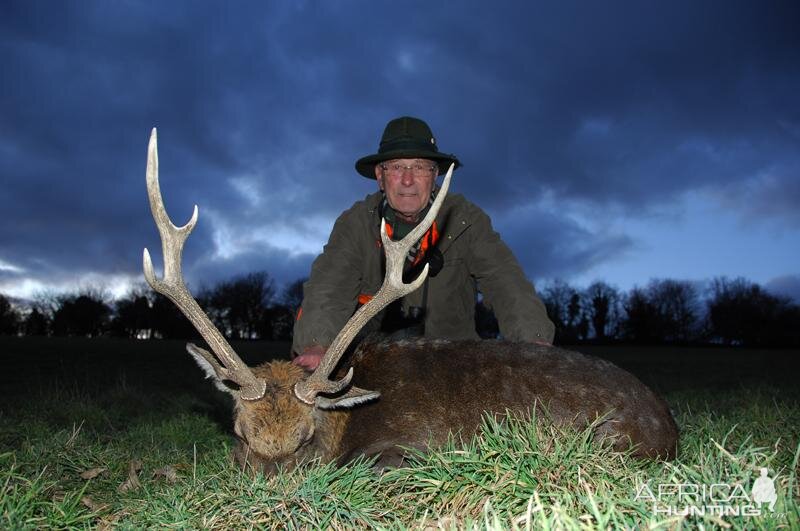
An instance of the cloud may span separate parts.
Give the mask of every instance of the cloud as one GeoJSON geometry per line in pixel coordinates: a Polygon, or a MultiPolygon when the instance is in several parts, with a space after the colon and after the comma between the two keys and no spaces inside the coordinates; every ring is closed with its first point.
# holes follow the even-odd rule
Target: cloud
{"type": "Polygon", "coordinates": [[[800,275],[786,275],[778,277],[772,279],[765,284],[765,288],[774,294],[790,298],[794,304],[800,304],[800,275]]]}
{"type": "Polygon", "coordinates": [[[566,278],[584,273],[600,263],[619,259],[635,247],[634,241],[626,235],[610,230],[585,226],[578,220],[562,212],[554,211],[543,205],[534,207],[518,208],[502,213],[497,213],[493,216],[495,229],[500,233],[502,238],[512,249],[531,279],[566,278]]]}
{"type": "Polygon", "coordinates": [[[0,262],[25,272],[0,270],[40,283],[92,274],[139,276],[141,247],[160,248],[146,201],[143,178],[147,137],[152,126],[159,127],[162,190],[169,213],[181,224],[197,203],[202,217],[183,257],[194,282],[210,281],[230,272],[265,269],[279,279],[303,276],[337,215],[376,186],[353,172],[353,161],[375,150],[386,120],[404,114],[421,116],[431,124],[442,150],[455,153],[464,162],[453,188],[488,210],[531,276],[578,274],[621,257],[642,243],[621,229],[608,229],[608,217],[643,217],[680,202],[689,192],[702,192],[747,223],[797,231],[800,113],[799,8],[793,4],[768,7],[753,2],[590,5],[580,4],[498,6],[475,2],[456,10],[446,4],[428,4],[425,16],[402,16],[378,3],[239,3],[235,9],[213,2],[128,3],[88,2],[58,4],[14,1],[0,7],[0,54],[6,82],[0,96],[0,171],[8,192],[0,196],[0,208],[11,222],[0,226],[0,262]]]}
{"type": "Polygon", "coordinates": [[[798,155],[792,160],[774,164],[747,178],[720,186],[718,190],[712,191],[722,206],[742,213],[743,221],[750,223],[777,222],[778,226],[784,226],[788,230],[797,230],[800,226],[800,160],[798,155]]]}

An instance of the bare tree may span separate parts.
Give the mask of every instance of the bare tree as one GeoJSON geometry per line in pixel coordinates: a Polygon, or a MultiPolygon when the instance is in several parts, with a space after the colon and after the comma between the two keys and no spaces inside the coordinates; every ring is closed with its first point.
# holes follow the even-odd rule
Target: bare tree
{"type": "Polygon", "coordinates": [[[302,304],[303,298],[303,285],[308,280],[307,277],[303,277],[292,282],[284,287],[283,291],[280,297],[280,303],[289,308],[292,312],[296,312],[302,304]]]}
{"type": "Polygon", "coordinates": [[[114,316],[111,322],[111,332],[116,336],[132,338],[149,338],[152,334],[153,294],[141,286],[131,290],[126,297],[117,300],[114,304],[114,316]]]}
{"type": "Polygon", "coordinates": [[[160,294],[155,294],[151,310],[152,322],[153,338],[174,339],[185,339],[194,338],[198,336],[197,332],[190,322],[184,316],[166,297],[160,294]]]}
{"type": "Polygon", "coordinates": [[[58,335],[69,335],[89,337],[95,337],[102,334],[106,329],[111,313],[111,309],[100,293],[87,290],[77,295],[68,295],[61,297],[60,307],[55,311],[53,319],[53,334],[58,335]]]}
{"type": "Polygon", "coordinates": [[[588,304],[586,305],[588,316],[594,330],[595,338],[601,341],[616,337],[619,325],[621,310],[621,298],[618,290],[606,283],[601,281],[595,281],[585,289],[584,295],[588,304]]]}
{"type": "Polygon", "coordinates": [[[26,316],[23,326],[23,334],[33,336],[49,335],[53,333],[53,320],[55,312],[59,309],[64,296],[51,291],[39,291],[33,295],[32,300],[30,304],[31,310],[26,316]]]}
{"type": "Polygon", "coordinates": [[[762,287],[743,278],[729,279],[720,276],[712,281],[708,302],[708,320],[710,332],[716,340],[729,345],[761,346],[796,345],[800,342],[800,308],[784,298],[767,293],[762,287]]]}
{"type": "Polygon", "coordinates": [[[9,299],[4,295],[0,293],[0,334],[5,335],[16,335],[20,329],[21,315],[18,309],[14,307],[9,299]]]}
{"type": "Polygon", "coordinates": [[[566,282],[561,279],[555,279],[553,282],[541,291],[540,295],[547,311],[548,316],[554,324],[557,331],[564,328],[567,318],[567,306],[569,302],[570,291],[574,291],[566,282]]]}
{"type": "Polygon", "coordinates": [[[48,290],[43,290],[34,294],[33,298],[32,307],[36,309],[47,318],[51,325],[56,311],[60,308],[64,298],[64,295],[48,290]]]}
{"type": "Polygon", "coordinates": [[[697,293],[693,285],[689,282],[666,279],[661,280],[652,280],[648,287],[648,296],[658,315],[660,328],[660,336],[663,341],[674,343],[685,343],[691,341],[697,337],[698,323],[698,308],[699,304],[697,293]]]}
{"type": "Polygon", "coordinates": [[[264,326],[268,320],[267,309],[270,305],[275,294],[274,282],[265,271],[247,274],[219,284],[211,291],[207,303],[212,314],[216,313],[217,320],[222,321],[224,330],[232,337],[243,339],[252,339],[258,337],[258,332],[265,333],[264,326]]]}
{"type": "Polygon", "coordinates": [[[552,284],[543,290],[540,294],[547,310],[548,315],[556,327],[555,342],[562,344],[570,344],[587,337],[589,325],[583,310],[580,293],[573,287],[561,279],[556,279],[552,284]]]}
{"type": "Polygon", "coordinates": [[[265,315],[261,322],[261,327],[258,332],[259,337],[281,341],[287,341],[292,339],[294,323],[303,301],[303,286],[308,278],[304,277],[292,282],[285,286],[276,304],[270,305],[265,311],[265,315]]]}
{"type": "Polygon", "coordinates": [[[259,337],[265,339],[270,339],[278,341],[288,341],[292,339],[296,311],[283,304],[279,304],[271,306],[265,310],[265,314],[258,332],[259,337]]]}
{"type": "Polygon", "coordinates": [[[655,308],[650,302],[647,294],[644,289],[635,286],[628,294],[624,303],[624,308],[626,316],[623,320],[622,325],[623,337],[632,342],[644,344],[656,342],[661,339],[657,337],[658,319],[657,312],[655,308]]]}
{"type": "Polygon", "coordinates": [[[22,326],[23,334],[27,336],[46,336],[49,332],[51,324],[50,320],[46,314],[41,311],[35,306],[27,315],[25,318],[22,326]]]}
{"type": "Polygon", "coordinates": [[[629,294],[624,305],[627,316],[622,326],[626,338],[639,343],[685,343],[697,339],[699,331],[698,309],[699,305],[697,293],[692,283],[668,279],[652,279],[646,289],[635,287],[629,294]]]}

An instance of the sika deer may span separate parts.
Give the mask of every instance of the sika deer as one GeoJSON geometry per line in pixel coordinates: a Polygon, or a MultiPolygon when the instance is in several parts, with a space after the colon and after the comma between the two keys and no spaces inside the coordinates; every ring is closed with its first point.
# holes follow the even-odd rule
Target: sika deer
{"type": "Polygon", "coordinates": [[[165,264],[163,281],[156,278],[147,248],[143,256],[145,278],[154,290],[168,297],[188,317],[215,354],[189,343],[186,348],[216,386],[234,397],[234,430],[239,441],[233,454],[239,463],[266,472],[314,458],[344,462],[359,455],[380,455],[378,467],[402,462],[402,447],[422,448],[443,443],[450,432],[470,436],[480,425],[482,413],[527,412],[542,405],[554,421],[584,426],[602,417],[594,431],[620,451],[633,446],[634,456],[673,458],[679,433],[666,403],[632,375],[609,362],[554,347],[499,341],[455,341],[427,340],[363,343],[346,363],[352,364],[341,379],[330,381],[346,349],[363,325],[390,303],[419,287],[427,276],[427,266],[413,283],[402,283],[402,266],[409,248],[431,225],[447,192],[453,169],[449,170],[426,218],[403,241],[392,242],[381,229],[387,267],[385,282],[375,297],[356,312],[330,346],[318,368],[312,374],[287,361],[274,361],[252,368],[246,366],[198,305],[182,281],[181,264],[182,246],[199,218],[196,205],[190,221],[180,228],[172,224],[165,210],[159,189],[156,129],[152,130],[149,146],[146,179],[151,209],[161,236],[165,264]]]}

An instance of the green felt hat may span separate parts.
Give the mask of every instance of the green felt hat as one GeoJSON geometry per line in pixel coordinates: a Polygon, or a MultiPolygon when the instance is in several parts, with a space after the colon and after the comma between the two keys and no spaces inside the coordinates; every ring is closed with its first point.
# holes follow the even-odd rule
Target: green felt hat
{"type": "Polygon", "coordinates": [[[429,126],[423,121],[417,118],[409,117],[402,117],[391,120],[386,126],[377,153],[363,157],[355,163],[355,167],[360,175],[375,180],[374,165],[387,160],[411,158],[421,158],[436,161],[439,165],[439,175],[445,173],[452,162],[457,169],[461,164],[454,155],[439,152],[435,139],[429,126]]]}

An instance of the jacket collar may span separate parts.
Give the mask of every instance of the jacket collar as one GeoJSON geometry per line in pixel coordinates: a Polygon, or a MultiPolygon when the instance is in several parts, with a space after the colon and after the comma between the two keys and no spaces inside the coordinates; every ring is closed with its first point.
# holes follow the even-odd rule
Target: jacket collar
{"type": "MultiPolygon", "coordinates": [[[[471,225],[472,220],[467,217],[466,200],[461,194],[448,194],[436,218],[437,224],[440,228],[440,240],[436,247],[444,254],[449,246],[471,225]]],[[[383,192],[376,192],[366,197],[368,210],[374,222],[369,223],[375,240],[380,242],[380,208],[383,198],[383,192]]]]}

